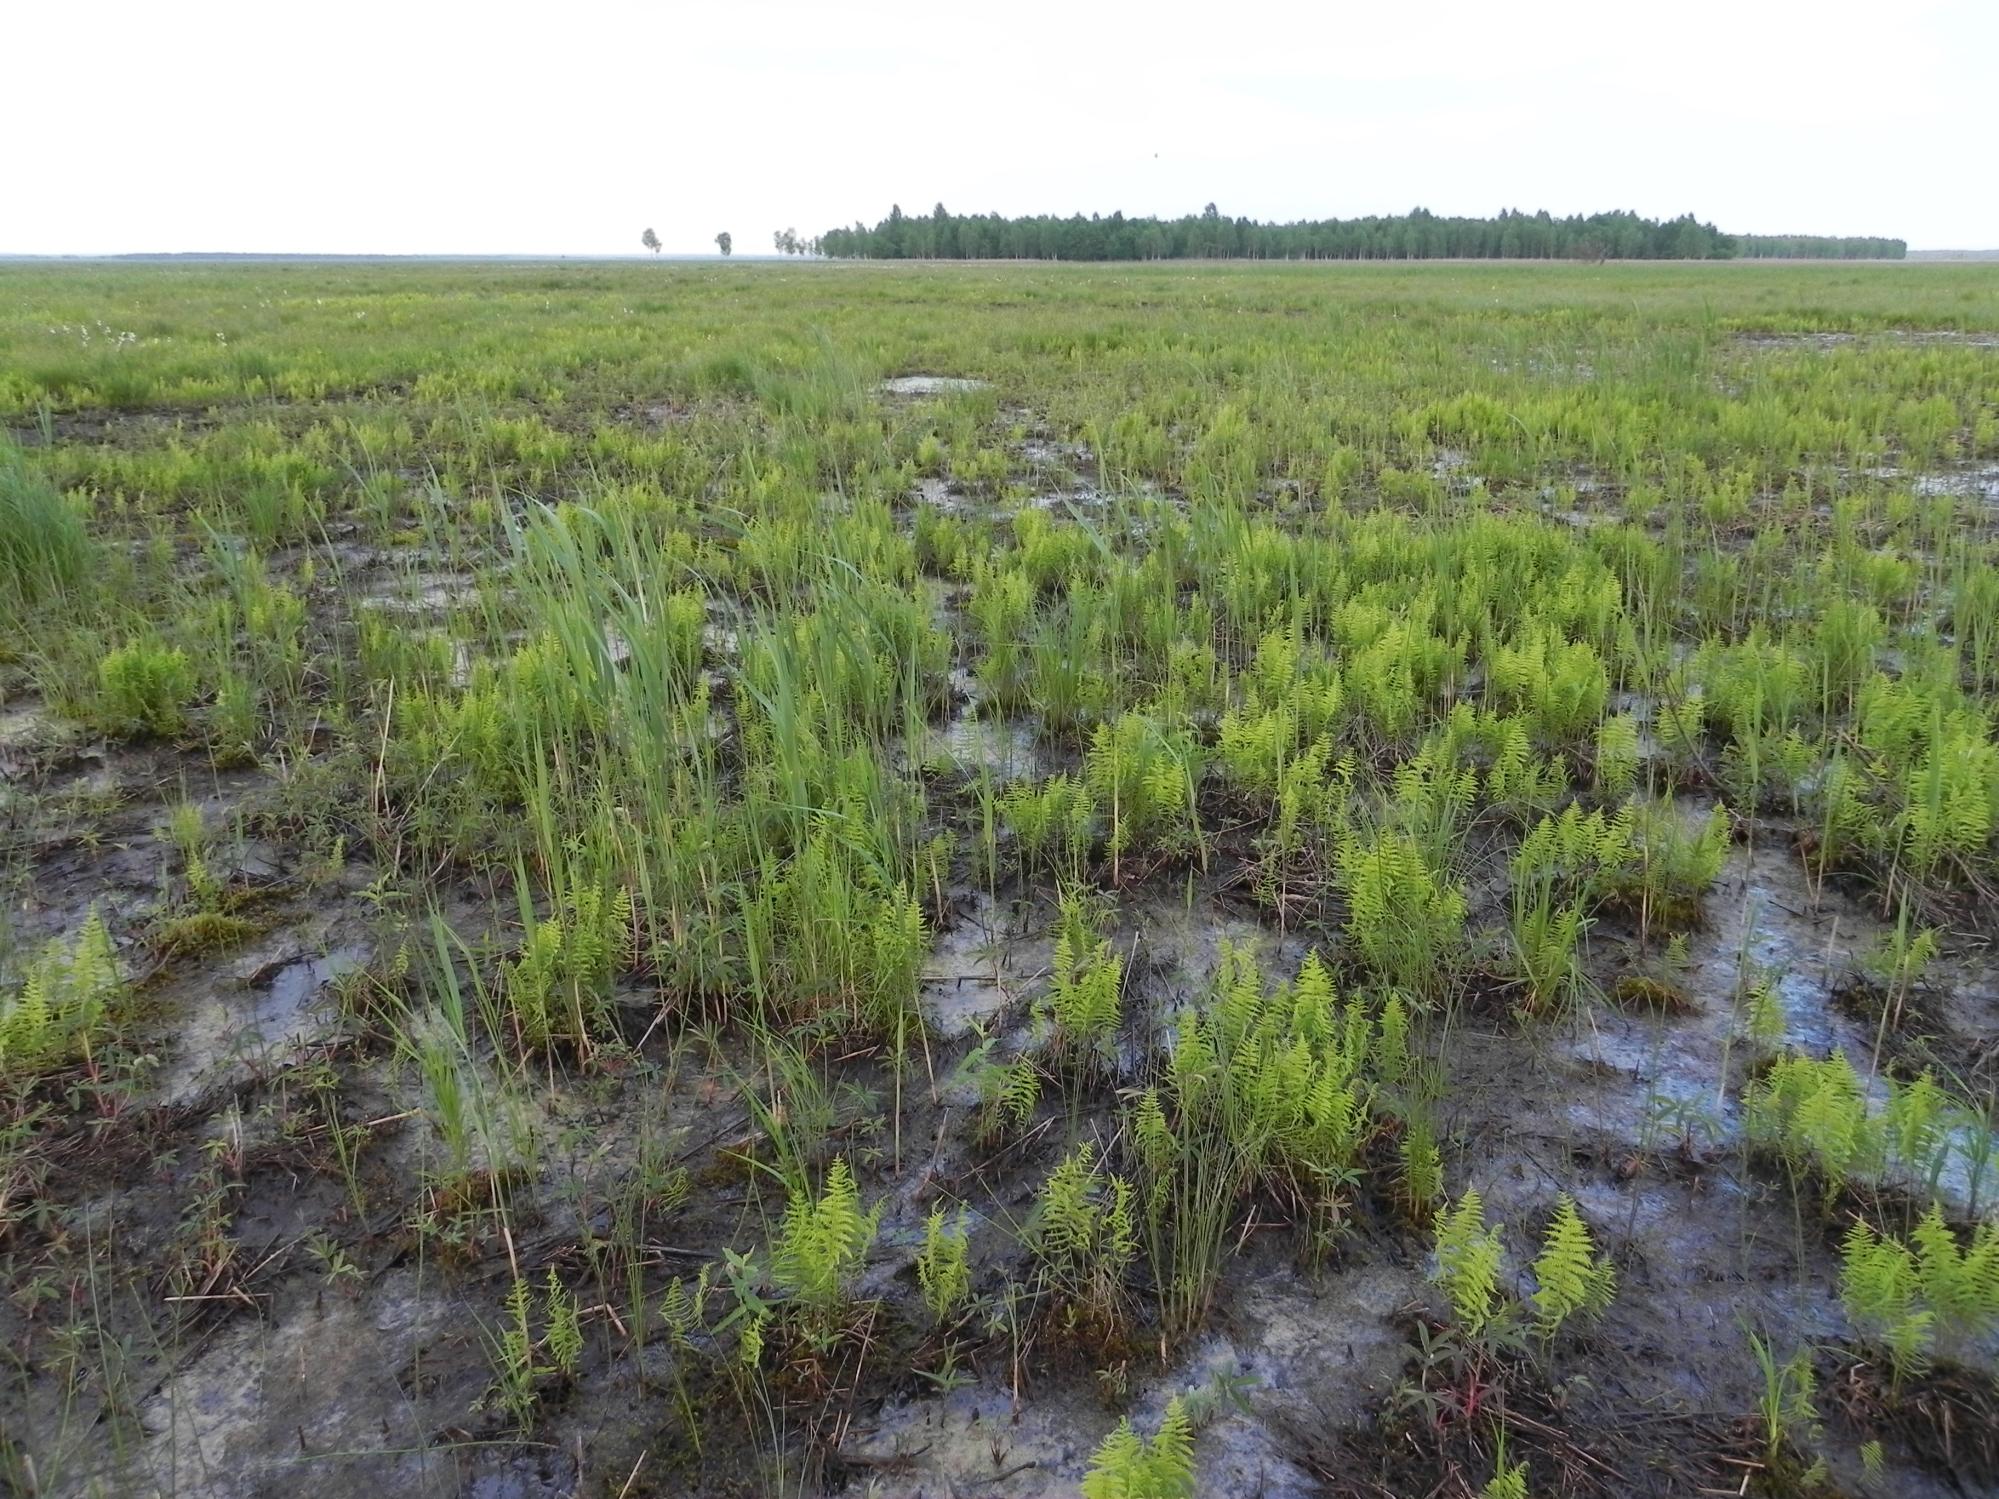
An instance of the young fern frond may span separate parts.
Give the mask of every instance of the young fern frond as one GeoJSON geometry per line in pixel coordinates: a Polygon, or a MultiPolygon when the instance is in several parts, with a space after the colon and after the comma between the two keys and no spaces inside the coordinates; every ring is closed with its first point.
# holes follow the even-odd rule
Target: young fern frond
{"type": "Polygon", "coordinates": [[[1886,1237],[1876,1238],[1866,1223],[1857,1221],[1843,1248],[1842,1294],[1857,1322],[1874,1330],[1903,1364],[1920,1357],[1929,1339],[1952,1350],[1976,1343],[1999,1319],[1999,1228],[1988,1222],[1977,1225],[1968,1243],[1961,1246],[1935,1202],[1913,1228],[1907,1245],[1886,1237]]]}
{"type": "Polygon", "coordinates": [[[1437,1265],[1436,1278],[1442,1283],[1460,1329],[1474,1338],[1493,1320],[1500,1300],[1498,1280],[1502,1253],[1498,1229],[1485,1226],[1482,1200],[1477,1190],[1468,1188],[1456,1203],[1439,1216],[1435,1246],[1437,1265]]]}
{"type": "Polygon", "coordinates": [[[1050,985],[1044,1004],[1054,1023],[1056,1051],[1078,1064],[1104,1059],[1121,1022],[1120,999],[1123,981],[1123,962],[1107,940],[1101,938],[1081,892],[1070,891],[1063,894],[1050,985]]]}
{"type": "Polygon", "coordinates": [[[1059,1314],[1067,1328],[1107,1342],[1120,1334],[1128,1315],[1125,1281],[1137,1252],[1137,1234],[1133,1186],[1122,1176],[1099,1172],[1093,1147],[1085,1142],[1060,1163],[1042,1187],[1031,1239],[1059,1314]]]}
{"type": "Polygon", "coordinates": [[[1193,1424],[1180,1397],[1170,1399],[1157,1434],[1149,1440],[1135,1433],[1127,1416],[1097,1450],[1082,1485],[1083,1499],[1194,1499],[1193,1424]]]}
{"type": "Polygon", "coordinates": [[[90,1048],[123,992],[113,945],[100,913],[94,907],[70,945],[54,938],[28,967],[20,989],[11,999],[0,1000],[0,1075],[54,1065],[90,1048]]]}
{"type": "Polygon", "coordinates": [[[852,1285],[874,1240],[882,1207],[864,1213],[856,1184],[844,1158],[835,1158],[822,1193],[816,1201],[807,1193],[796,1193],[789,1202],[771,1261],[772,1276],[779,1288],[796,1298],[813,1317],[834,1319],[848,1300],[852,1285]]]}
{"type": "Polygon", "coordinates": [[[563,1286],[552,1265],[548,1270],[544,1293],[544,1310],[547,1326],[545,1342],[551,1363],[563,1376],[573,1379],[578,1372],[583,1346],[579,1308],[575,1297],[563,1286]]]}
{"type": "Polygon", "coordinates": [[[1747,1091],[1745,1102],[1750,1137],[1777,1150],[1795,1174],[1814,1166],[1823,1173],[1834,1189],[1854,1174],[1870,1174],[1878,1170],[1883,1146],[1882,1131],[1869,1109],[1864,1085],[1844,1055],[1838,1051],[1824,1061],[1798,1055],[1782,1057],[1747,1091]]]}
{"type": "Polygon", "coordinates": [[[1933,1317],[1933,1326],[1940,1337],[1947,1331],[1954,1337],[1977,1336],[1979,1322],[1989,1320],[1999,1305],[1988,1301],[1989,1287],[1981,1284],[1977,1261],[1961,1249],[1935,1203],[1911,1231],[1915,1280],[1921,1300],[1933,1317]]]}
{"type": "Polygon", "coordinates": [[[1597,1317],[1609,1304],[1615,1292],[1616,1273],[1607,1255],[1597,1255],[1592,1237],[1571,1196],[1561,1193],[1533,1269],[1537,1288],[1532,1297],[1537,1331],[1544,1340],[1551,1340],[1569,1318],[1578,1313],[1597,1317]]]}
{"type": "Polygon", "coordinates": [[[999,1139],[1009,1131],[1023,1128],[1033,1116],[1040,1094],[1040,1074],[1031,1057],[1023,1055],[1004,1065],[987,1063],[977,1072],[980,1100],[978,1133],[981,1140],[989,1142],[999,1139]]]}
{"type": "Polygon", "coordinates": [[[1509,1464],[1503,1438],[1495,1457],[1495,1467],[1493,1475],[1480,1491],[1479,1499],[1528,1499],[1527,1466],[1525,1462],[1509,1464]]]}
{"type": "Polygon", "coordinates": [[[1631,714],[1619,714],[1604,719],[1597,729],[1596,741],[1595,776],[1598,793],[1613,801],[1628,796],[1636,786],[1641,760],[1641,745],[1638,722],[1631,714]]]}
{"type": "Polygon", "coordinates": [[[1877,1340],[1888,1353],[1897,1378],[1926,1364],[1932,1339],[1934,1312],[1921,1305],[1921,1286],[1916,1257],[1904,1242],[1878,1235],[1865,1221],[1857,1219],[1842,1244],[1841,1296],[1849,1315],[1864,1335],[1877,1340]]]}
{"type": "Polygon", "coordinates": [[[1338,846],[1338,865],[1348,904],[1348,931],[1366,962],[1390,984],[1414,990],[1433,988],[1459,945],[1467,909],[1462,891],[1438,876],[1413,838],[1392,828],[1380,828],[1368,838],[1351,829],[1342,832],[1338,846]]]}
{"type": "Polygon", "coordinates": [[[954,1220],[947,1224],[944,1208],[935,1208],[926,1222],[924,1240],[916,1261],[920,1291],[934,1321],[944,1323],[969,1294],[971,1279],[965,1209],[961,1207],[954,1220]]]}
{"type": "Polygon", "coordinates": [[[1419,1225],[1428,1221],[1443,1192],[1443,1176],[1441,1156],[1427,1115],[1410,1119],[1398,1143],[1399,1191],[1402,1206],[1412,1221],[1419,1225]]]}
{"type": "Polygon", "coordinates": [[[527,1280],[515,1276],[507,1294],[502,1325],[497,1335],[488,1335],[489,1348],[496,1366],[495,1382],[486,1399],[501,1406],[518,1425],[525,1429],[532,1419],[537,1400],[535,1384],[535,1342],[531,1324],[532,1298],[527,1280]]]}

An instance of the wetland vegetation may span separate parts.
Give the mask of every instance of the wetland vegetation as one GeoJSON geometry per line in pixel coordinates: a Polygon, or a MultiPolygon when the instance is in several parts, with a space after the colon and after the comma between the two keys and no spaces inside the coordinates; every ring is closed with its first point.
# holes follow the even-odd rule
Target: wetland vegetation
{"type": "Polygon", "coordinates": [[[1999,271],[1987,266],[361,266],[0,266],[0,1480],[22,1495],[378,1495],[1955,1495],[1999,1485],[1998,1063],[1999,271]]]}

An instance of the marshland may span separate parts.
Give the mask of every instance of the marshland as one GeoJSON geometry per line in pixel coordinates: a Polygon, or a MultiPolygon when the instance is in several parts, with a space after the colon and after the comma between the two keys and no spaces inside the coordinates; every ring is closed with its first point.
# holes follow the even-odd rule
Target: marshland
{"type": "Polygon", "coordinates": [[[21,1495],[1283,1496],[1964,1495],[1999,1489],[1999,739],[1999,266],[1849,264],[446,264],[0,265],[0,1481],[21,1495]]]}

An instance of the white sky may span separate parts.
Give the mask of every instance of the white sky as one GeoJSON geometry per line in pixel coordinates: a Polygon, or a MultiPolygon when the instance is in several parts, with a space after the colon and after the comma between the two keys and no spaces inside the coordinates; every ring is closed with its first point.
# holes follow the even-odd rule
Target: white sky
{"type": "Polygon", "coordinates": [[[484,3],[431,0],[0,0],[0,133],[11,159],[0,193],[0,254],[194,250],[368,252],[626,253],[650,224],[673,253],[711,251],[715,231],[731,230],[738,253],[768,251],[778,226],[811,232],[903,210],[1184,214],[1213,199],[1226,213],[1273,220],[1407,211],[1484,214],[1503,208],[1696,214],[1734,232],[1891,233],[1919,248],[1999,247],[1993,67],[1999,63],[1999,0],[1364,0],[954,4],[950,0],[484,3]]]}

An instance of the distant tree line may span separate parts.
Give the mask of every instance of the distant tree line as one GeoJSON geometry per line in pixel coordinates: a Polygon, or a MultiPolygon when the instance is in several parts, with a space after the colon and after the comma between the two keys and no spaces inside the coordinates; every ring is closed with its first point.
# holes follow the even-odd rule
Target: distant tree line
{"type": "Polygon", "coordinates": [[[1908,245],[1901,239],[1854,236],[1775,235],[1735,235],[1736,253],[1741,258],[1839,259],[1905,259],[1908,245]]]}
{"type": "Polygon", "coordinates": [[[1388,260],[1417,259],[1721,259],[1743,254],[1824,258],[1902,258],[1907,248],[1900,240],[1787,236],[1730,236],[1690,216],[1656,221],[1623,211],[1562,218],[1507,210],[1492,218],[1441,217],[1419,208],[1406,215],[1273,223],[1226,217],[1211,203],[1199,214],[1170,221],[1147,217],[953,215],[940,203],[928,216],[908,216],[897,206],[879,223],[826,230],[817,241],[818,252],[837,258],[900,259],[1040,259],[1088,261],[1208,258],[1388,260]]]}

